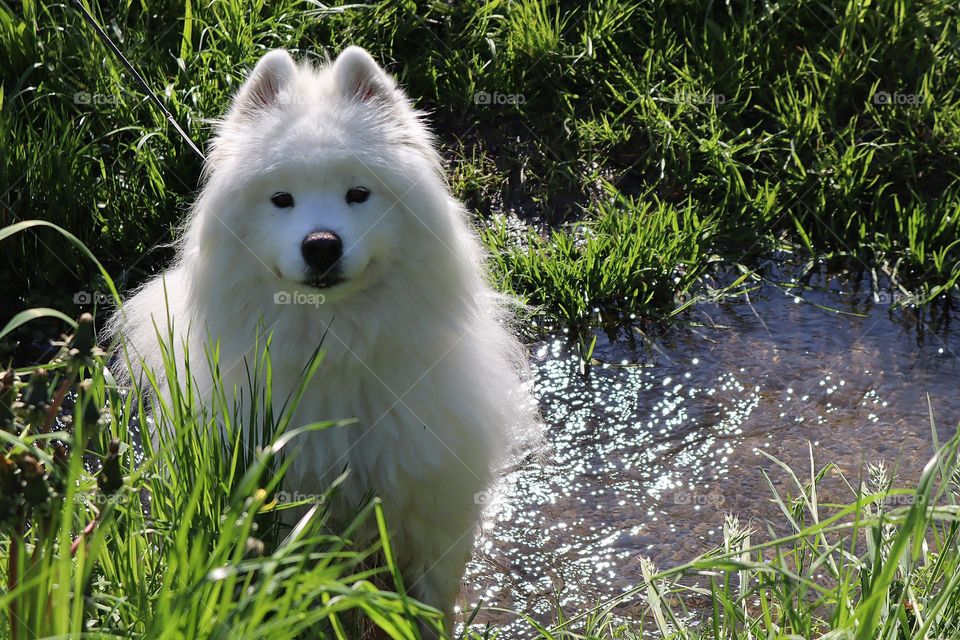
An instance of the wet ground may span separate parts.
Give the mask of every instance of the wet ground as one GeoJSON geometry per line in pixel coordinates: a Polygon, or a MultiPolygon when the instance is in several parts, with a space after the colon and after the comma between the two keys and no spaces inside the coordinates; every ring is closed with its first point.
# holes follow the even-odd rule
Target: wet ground
{"type": "MultiPolygon", "coordinates": [[[[933,451],[934,436],[928,413],[928,395],[941,441],[952,435],[960,420],[960,333],[949,325],[933,328],[908,310],[890,312],[889,293],[871,294],[855,281],[819,277],[812,287],[800,287],[781,274],[738,301],[698,306],[691,316],[694,324],[652,341],[622,329],[613,339],[601,332],[594,358],[607,362],[581,375],[579,358],[561,337],[534,345],[535,384],[548,431],[546,453],[508,474],[492,498],[477,553],[467,572],[465,602],[523,611],[541,620],[552,620],[558,601],[567,612],[578,612],[639,582],[639,558],[649,556],[660,569],[686,563],[719,543],[725,514],[733,513],[763,532],[769,523],[780,529],[784,523],[760,469],[767,470],[778,489],[788,487],[786,476],[758,450],[781,459],[809,478],[809,442],[819,467],[833,461],[839,470],[826,480],[823,499],[852,500],[838,472],[855,484],[870,463],[882,460],[897,470],[898,486],[912,486],[933,451]]],[[[487,610],[477,620],[509,625],[517,616],[487,610]]],[[[526,625],[514,624],[501,637],[531,637],[526,625]]],[[[640,616],[642,602],[619,610],[624,617],[640,616]]]]}

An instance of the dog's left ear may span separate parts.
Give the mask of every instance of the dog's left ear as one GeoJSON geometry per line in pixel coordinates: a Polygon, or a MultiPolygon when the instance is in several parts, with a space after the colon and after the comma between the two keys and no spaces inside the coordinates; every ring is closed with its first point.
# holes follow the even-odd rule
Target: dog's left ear
{"type": "Polygon", "coordinates": [[[342,51],[334,63],[333,68],[335,81],[340,92],[345,97],[363,102],[368,102],[375,99],[387,99],[394,95],[395,83],[374,60],[367,51],[357,46],[350,46],[342,51]]]}

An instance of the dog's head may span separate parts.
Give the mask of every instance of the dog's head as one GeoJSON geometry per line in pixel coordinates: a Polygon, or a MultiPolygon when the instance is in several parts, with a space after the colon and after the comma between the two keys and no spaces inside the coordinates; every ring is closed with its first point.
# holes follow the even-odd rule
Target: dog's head
{"type": "Polygon", "coordinates": [[[404,94],[364,49],[350,46],[333,62],[319,68],[296,64],[285,50],[268,52],[250,73],[217,130],[209,163],[203,215],[216,217],[205,222],[209,234],[227,234],[253,255],[245,257],[262,265],[263,277],[273,277],[278,288],[321,292],[334,301],[377,283],[402,261],[421,251],[448,196],[431,138],[404,94]]]}

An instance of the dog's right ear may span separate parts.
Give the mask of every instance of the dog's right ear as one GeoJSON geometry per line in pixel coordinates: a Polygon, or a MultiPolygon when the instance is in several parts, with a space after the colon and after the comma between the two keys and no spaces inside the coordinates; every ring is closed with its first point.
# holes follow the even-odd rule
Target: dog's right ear
{"type": "Polygon", "coordinates": [[[368,102],[375,99],[387,99],[394,94],[395,83],[376,62],[366,50],[357,46],[349,46],[340,53],[333,65],[333,71],[339,91],[344,97],[361,102],[368,102]]]}
{"type": "Polygon", "coordinates": [[[269,52],[262,57],[247,78],[234,99],[230,115],[234,114],[247,117],[254,115],[277,104],[281,93],[291,82],[296,73],[296,65],[288,52],[282,49],[277,49],[269,52]]]}

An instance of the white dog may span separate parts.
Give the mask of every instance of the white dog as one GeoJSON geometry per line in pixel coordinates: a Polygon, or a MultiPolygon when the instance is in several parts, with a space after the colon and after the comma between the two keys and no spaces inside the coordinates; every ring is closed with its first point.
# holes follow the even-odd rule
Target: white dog
{"type": "Polygon", "coordinates": [[[298,410],[294,426],[328,419],[357,418],[358,424],[303,435],[285,486],[300,492],[320,492],[346,467],[352,472],[341,492],[345,510],[371,492],[382,498],[407,590],[416,598],[451,615],[483,502],[479,499],[506,453],[536,422],[523,376],[525,358],[520,344],[503,325],[506,300],[494,293],[485,279],[482,248],[469,226],[465,208],[451,196],[430,134],[404,94],[364,50],[350,46],[332,63],[319,68],[295,63],[286,51],[272,51],[262,58],[238,92],[226,117],[219,122],[206,168],[205,184],[188,220],[174,267],[139,290],[110,321],[110,332],[123,336],[139,361],[130,377],[139,378],[141,366],[164,371],[156,331],[166,334],[170,315],[176,348],[185,343],[200,390],[211,389],[204,348],[217,341],[221,373],[228,389],[247,387],[245,356],[251,359],[258,330],[272,333],[273,396],[281,401],[296,387],[308,358],[324,336],[325,357],[298,410]]]}

